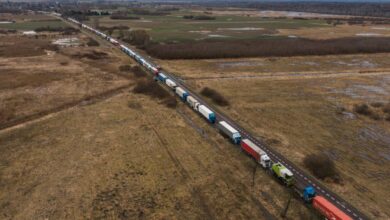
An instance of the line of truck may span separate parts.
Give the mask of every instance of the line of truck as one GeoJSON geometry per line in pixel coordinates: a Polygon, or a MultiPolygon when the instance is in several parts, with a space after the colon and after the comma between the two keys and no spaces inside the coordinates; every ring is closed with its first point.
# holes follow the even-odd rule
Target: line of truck
{"type": "MultiPolygon", "coordinates": [[[[142,56],[124,45],[119,43],[117,40],[72,18],[66,18],[67,20],[87,30],[92,32],[113,44],[114,46],[118,46],[125,53],[153,74],[155,80],[165,85],[169,88],[184,102],[195,111],[216,127],[222,135],[228,138],[235,145],[239,145],[243,152],[244,152],[254,159],[261,167],[272,172],[281,182],[290,187],[294,186],[294,174],[280,162],[276,161],[272,161],[262,147],[256,144],[247,138],[243,138],[239,131],[226,121],[217,119],[217,114],[197,99],[188,91],[177,83],[174,78],[171,78],[166,74],[162,72],[160,67],[147,62],[142,56]]],[[[312,204],[312,207],[328,219],[341,220],[350,220],[352,218],[334,205],[324,197],[316,194],[316,189],[312,186],[308,186],[301,190],[296,190],[305,202],[312,204]]]]}

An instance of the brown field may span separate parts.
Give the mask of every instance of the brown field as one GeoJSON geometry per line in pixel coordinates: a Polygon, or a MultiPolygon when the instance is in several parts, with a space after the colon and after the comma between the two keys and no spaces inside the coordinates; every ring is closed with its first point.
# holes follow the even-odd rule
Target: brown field
{"type": "Polygon", "coordinates": [[[164,61],[166,69],[173,71],[199,92],[206,87],[212,88],[220,93],[232,104],[228,107],[217,107],[240,122],[244,127],[263,138],[272,146],[288,158],[303,168],[303,158],[312,153],[325,153],[335,162],[337,170],[341,173],[341,183],[335,183],[328,179],[323,182],[373,219],[388,219],[390,215],[387,208],[390,204],[387,199],[390,195],[388,190],[390,161],[390,122],[386,120],[388,113],[384,113],[380,107],[369,107],[379,114],[379,120],[374,120],[368,116],[357,114],[353,110],[355,104],[380,102],[385,104],[390,102],[390,87],[389,54],[384,54],[370,55],[341,56],[294,58],[250,59],[245,61],[241,59],[186,61],[164,61]],[[371,68],[354,67],[346,65],[342,68],[336,65],[329,65],[336,60],[347,64],[353,60],[370,60],[379,65],[371,68]],[[265,64],[255,67],[237,66],[221,68],[220,64],[243,63],[253,63],[260,62],[265,64]],[[303,62],[316,62],[320,66],[305,68],[303,62]],[[243,75],[255,76],[250,78],[240,76],[240,67],[243,75]],[[294,63],[298,66],[289,66],[294,63]],[[358,73],[362,71],[368,74],[358,73]],[[324,71],[315,71],[320,69],[324,71]]]}
{"type": "MultiPolygon", "coordinates": [[[[1,132],[0,137],[1,148],[0,165],[1,180],[0,213],[5,219],[14,218],[28,219],[45,218],[67,219],[82,218],[143,218],[168,218],[172,219],[189,218],[216,219],[237,218],[278,219],[289,194],[287,190],[267,175],[259,168],[256,173],[253,187],[252,179],[255,163],[214,131],[200,118],[185,107],[180,107],[176,110],[169,109],[144,96],[126,93],[97,104],[74,108],[33,124],[1,132]]],[[[316,219],[299,201],[293,200],[289,213],[290,219],[301,218],[316,219]]]]}
{"type": "Polygon", "coordinates": [[[349,74],[375,74],[388,71],[390,70],[390,53],[385,53],[381,54],[343,55],[289,57],[249,58],[235,59],[213,59],[191,60],[158,60],[166,70],[174,73],[189,81],[193,79],[202,79],[237,78],[273,78],[277,77],[281,79],[299,76],[306,77],[326,77],[349,74]]]}
{"type": "MultiPolygon", "coordinates": [[[[13,47],[22,51],[4,53],[0,57],[0,111],[1,125],[10,125],[0,131],[0,219],[83,219],[87,218],[102,219],[184,219],[244,219],[281,219],[280,215],[288,199],[292,196],[291,192],[262,170],[247,156],[221,136],[199,116],[181,103],[175,108],[167,108],[163,101],[132,92],[134,87],[142,77],[134,75],[120,67],[131,60],[99,39],[100,47],[72,47],[49,50],[45,49],[52,39],[20,38],[14,40],[7,38],[7,42],[32,44],[40,42],[36,47],[13,47]],[[115,93],[109,93],[118,88],[124,88],[115,93]],[[14,127],[8,122],[17,122],[14,127]],[[39,117],[29,119],[32,114],[39,117]]],[[[319,219],[294,196],[286,219],[319,219]]],[[[84,34],[78,36],[83,44],[88,40],[84,34]]],[[[0,38],[0,42],[5,42],[4,38],[0,38]]]]}
{"type": "MultiPolygon", "coordinates": [[[[49,39],[40,35],[38,39],[20,36],[16,37],[4,36],[0,38],[1,45],[0,48],[0,98],[1,102],[0,109],[0,125],[2,125],[16,121],[28,116],[69,104],[108,91],[127,85],[129,82],[122,77],[114,74],[118,72],[118,66],[122,63],[121,58],[116,57],[115,53],[103,48],[76,47],[70,48],[56,49],[50,42],[56,39],[53,35],[49,39]],[[92,54],[96,51],[108,51],[107,55],[102,57],[92,57],[87,54],[92,54]],[[106,62],[110,64],[101,63],[106,62]]],[[[86,40],[86,36],[79,36],[81,42],[86,40]]],[[[64,38],[64,36],[57,36],[57,38],[64,38]]]]}

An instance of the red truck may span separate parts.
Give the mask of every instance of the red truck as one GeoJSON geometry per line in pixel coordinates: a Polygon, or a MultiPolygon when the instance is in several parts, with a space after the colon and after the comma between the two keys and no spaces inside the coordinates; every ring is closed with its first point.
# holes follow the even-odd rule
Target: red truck
{"type": "Polygon", "coordinates": [[[271,161],[268,155],[261,149],[258,146],[248,139],[243,139],[241,142],[241,148],[250,155],[264,168],[270,168],[271,166],[271,161]]]}
{"type": "Polygon", "coordinates": [[[329,220],[352,220],[352,218],[351,218],[342,211],[335,206],[323,197],[321,196],[315,196],[312,200],[312,204],[315,209],[317,210],[329,220]]]}

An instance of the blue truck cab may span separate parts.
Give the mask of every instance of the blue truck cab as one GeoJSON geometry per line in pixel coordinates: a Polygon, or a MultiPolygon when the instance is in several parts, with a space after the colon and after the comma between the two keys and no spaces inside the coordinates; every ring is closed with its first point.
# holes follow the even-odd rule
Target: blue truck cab
{"type": "Polygon", "coordinates": [[[314,187],[310,186],[308,186],[306,187],[305,188],[303,192],[303,198],[305,202],[310,203],[313,197],[314,198],[316,194],[314,187]]]}

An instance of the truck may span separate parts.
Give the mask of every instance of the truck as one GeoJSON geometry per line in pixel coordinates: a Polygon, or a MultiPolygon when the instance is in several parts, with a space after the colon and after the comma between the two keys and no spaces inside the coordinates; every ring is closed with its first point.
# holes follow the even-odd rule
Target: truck
{"type": "Polygon", "coordinates": [[[303,191],[301,190],[299,186],[298,187],[294,187],[294,191],[302,198],[304,202],[310,204],[312,203],[312,199],[316,196],[316,193],[315,188],[309,185],[304,188],[303,191]]]}
{"type": "Polygon", "coordinates": [[[203,105],[198,105],[198,112],[208,120],[209,122],[214,123],[215,123],[216,118],[215,113],[205,106],[203,105]]]}
{"type": "Polygon", "coordinates": [[[293,173],[288,169],[280,163],[278,162],[274,164],[273,164],[271,169],[275,176],[279,178],[282,182],[288,186],[292,186],[293,184],[293,173]]]}
{"type": "Polygon", "coordinates": [[[226,122],[224,121],[220,121],[217,126],[220,132],[224,135],[231,139],[231,141],[235,144],[240,144],[241,138],[241,136],[239,132],[226,122]]]}
{"type": "Polygon", "coordinates": [[[271,161],[268,155],[260,148],[250,140],[248,139],[243,139],[241,142],[241,146],[242,150],[243,150],[254,158],[263,168],[267,169],[271,167],[271,161]]]}
{"type": "Polygon", "coordinates": [[[315,196],[312,200],[312,206],[319,212],[327,219],[332,220],[351,220],[353,219],[339,209],[330,202],[323,197],[321,196],[315,196]]]}
{"type": "Polygon", "coordinates": [[[199,111],[199,107],[200,103],[193,97],[192,96],[188,96],[187,98],[187,102],[191,108],[192,108],[197,111],[199,111]]]}
{"type": "Polygon", "coordinates": [[[161,82],[165,82],[167,78],[165,74],[161,73],[160,72],[157,76],[157,79],[161,81],[161,82]]]}
{"type": "Polygon", "coordinates": [[[174,90],[177,86],[175,82],[168,78],[165,80],[166,85],[172,89],[174,90]]]}
{"type": "Polygon", "coordinates": [[[180,87],[176,87],[175,89],[175,93],[184,101],[185,101],[188,95],[188,94],[185,90],[180,87]]]}

